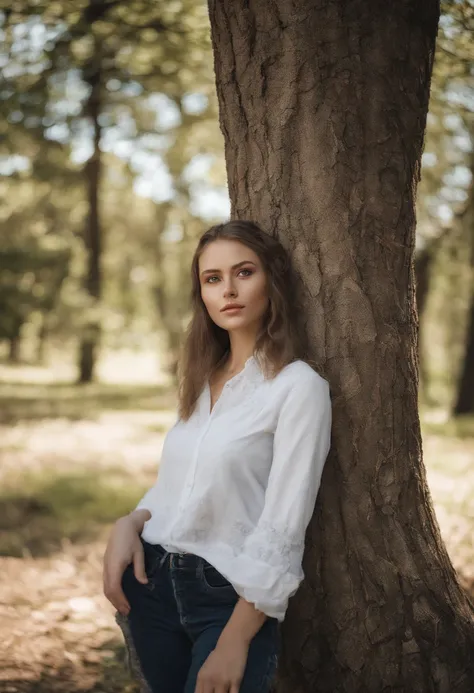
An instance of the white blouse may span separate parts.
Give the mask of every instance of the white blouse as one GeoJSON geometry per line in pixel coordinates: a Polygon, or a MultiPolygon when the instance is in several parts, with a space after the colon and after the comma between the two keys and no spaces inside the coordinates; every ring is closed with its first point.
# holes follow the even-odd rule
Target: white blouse
{"type": "Polygon", "coordinates": [[[282,621],[290,599],[305,576],[302,567],[305,533],[313,512],[324,464],[330,447],[331,407],[328,383],[302,360],[291,362],[274,379],[266,379],[253,355],[247,361],[243,370],[228,381],[210,413],[210,384],[205,385],[189,421],[178,420],[165,438],[157,481],[138,504],[137,508],[147,508],[153,516],[145,524],[141,537],[151,544],[161,544],[167,551],[195,553],[208,561],[231,582],[237,593],[267,615],[282,621]]]}

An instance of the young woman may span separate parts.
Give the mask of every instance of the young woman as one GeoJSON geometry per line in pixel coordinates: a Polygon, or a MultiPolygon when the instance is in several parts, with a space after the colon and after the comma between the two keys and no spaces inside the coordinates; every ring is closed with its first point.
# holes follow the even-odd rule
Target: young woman
{"type": "Polygon", "coordinates": [[[158,479],[131,514],[116,521],[104,556],[104,593],[127,621],[140,665],[152,693],[266,693],[272,684],[279,651],[279,624],[284,618],[288,602],[303,579],[302,560],[306,528],[312,515],[330,442],[331,408],[328,383],[304,361],[303,343],[296,325],[288,258],[281,244],[251,222],[233,221],[213,227],[201,237],[192,264],[193,313],[182,358],[178,419],[165,438],[158,479]]]}

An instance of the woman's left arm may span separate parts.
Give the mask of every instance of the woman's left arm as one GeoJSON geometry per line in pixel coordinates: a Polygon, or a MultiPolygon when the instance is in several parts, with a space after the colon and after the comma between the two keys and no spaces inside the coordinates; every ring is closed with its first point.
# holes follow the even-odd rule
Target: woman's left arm
{"type": "Polygon", "coordinates": [[[302,566],[306,529],[313,514],[324,466],[329,450],[331,438],[332,409],[328,382],[309,367],[298,374],[280,409],[274,433],[272,464],[266,488],[264,506],[255,528],[247,537],[241,552],[233,567],[233,584],[239,595],[255,605],[256,609],[282,621],[286,611],[289,598],[294,595],[304,576],[302,566]]]}
{"type": "Polygon", "coordinates": [[[232,614],[221,634],[215,647],[199,671],[195,693],[212,693],[216,690],[224,690],[230,693],[238,693],[245,670],[250,642],[262,626],[268,616],[257,610],[253,605],[241,597],[236,605],[232,614]]]}
{"type": "Polygon", "coordinates": [[[229,643],[234,643],[238,641],[248,645],[264,623],[267,618],[266,614],[256,609],[254,605],[241,597],[237,603],[231,616],[221,634],[217,644],[226,646],[229,643]]]}

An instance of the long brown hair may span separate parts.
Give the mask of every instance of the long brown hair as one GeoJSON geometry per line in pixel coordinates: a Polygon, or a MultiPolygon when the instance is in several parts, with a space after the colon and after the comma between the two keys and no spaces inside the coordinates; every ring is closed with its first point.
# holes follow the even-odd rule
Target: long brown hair
{"type": "Polygon", "coordinates": [[[179,366],[179,398],[178,411],[181,418],[186,421],[193,412],[197,400],[206,382],[216,368],[230,351],[229,333],[214,323],[210,317],[202,299],[199,272],[199,259],[206,246],[219,238],[239,241],[257,254],[266,273],[269,299],[269,307],[264,317],[261,330],[257,338],[254,354],[266,377],[273,377],[287,364],[297,359],[306,359],[306,336],[298,320],[299,311],[295,309],[295,278],[287,252],[279,241],[263,231],[257,224],[251,221],[235,220],[213,226],[201,236],[193,258],[191,267],[192,279],[192,316],[187,331],[179,366]]]}

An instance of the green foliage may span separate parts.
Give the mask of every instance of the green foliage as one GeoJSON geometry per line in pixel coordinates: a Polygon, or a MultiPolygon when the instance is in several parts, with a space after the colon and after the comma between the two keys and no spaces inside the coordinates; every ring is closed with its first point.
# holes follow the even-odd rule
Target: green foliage
{"type": "Polygon", "coordinates": [[[464,0],[459,2],[442,2],[440,24],[432,79],[422,176],[419,196],[420,202],[418,211],[421,222],[421,233],[427,236],[438,234],[441,222],[438,216],[442,205],[446,214],[455,213],[463,209],[466,201],[469,178],[461,175],[460,167],[470,167],[474,121],[474,46],[472,39],[474,28],[474,3],[470,0],[464,0]]]}
{"type": "Polygon", "coordinates": [[[225,189],[223,144],[218,125],[213,65],[206,3],[192,0],[117,3],[111,0],[48,2],[41,0],[18,0],[4,16],[4,48],[8,61],[2,88],[0,127],[5,133],[10,174],[6,185],[11,199],[22,189],[21,215],[9,206],[0,245],[9,237],[12,224],[22,227],[22,237],[36,236],[35,227],[43,226],[40,234],[57,234],[69,244],[71,252],[70,270],[55,308],[56,328],[79,334],[92,321],[101,323],[106,336],[110,334],[118,341],[128,333],[163,329],[173,350],[186,317],[189,280],[182,280],[195,237],[205,226],[195,209],[202,192],[215,186],[225,189]],[[85,107],[93,89],[98,98],[102,171],[99,194],[100,220],[103,233],[103,266],[102,301],[89,300],[81,286],[87,263],[87,253],[79,241],[88,224],[87,165],[92,149],[89,114],[85,107]],[[171,186],[167,192],[149,183],[155,167],[170,176],[171,186]],[[205,174],[190,176],[190,164],[203,154],[207,161],[205,174]],[[138,186],[146,186],[153,203],[138,196],[138,186]],[[182,239],[175,240],[178,226],[182,239]]]}
{"type": "Polygon", "coordinates": [[[57,474],[51,469],[38,474],[22,474],[21,484],[4,481],[0,494],[0,555],[12,555],[21,556],[25,554],[40,555],[58,549],[64,539],[75,541],[90,540],[102,525],[112,522],[132,509],[146,490],[145,486],[134,482],[122,471],[102,470],[99,476],[92,467],[79,473],[57,474]]]}
{"type": "MultiPolygon", "coordinates": [[[[101,126],[103,130],[119,129],[126,138],[140,139],[142,148],[146,142],[146,135],[160,133],[160,127],[155,114],[148,104],[149,94],[162,93],[179,102],[185,94],[199,93],[207,99],[213,92],[213,76],[206,8],[204,4],[183,0],[176,2],[136,2],[120,3],[104,0],[92,2],[34,2],[30,0],[18,0],[6,18],[6,43],[9,60],[4,89],[3,111],[12,116],[18,130],[69,143],[84,113],[83,109],[92,83],[100,83],[101,126]]],[[[187,115],[188,124],[200,119],[203,113],[187,115]]]]}
{"type": "Polygon", "coordinates": [[[460,369],[464,356],[464,345],[472,282],[471,249],[474,238],[470,215],[465,212],[472,203],[473,188],[474,104],[474,46],[472,39],[474,32],[474,3],[470,0],[441,3],[441,15],[433,73],[421,181],[418,190],[417,219],[417,248],[431,256],[429,295],[422,322],[421,345],[421,356],[428,382],[423,385],[430,401],[447,407],[455,395],[460,369]]]}
{"type": "Polygon", "coordinates": [[[17,336],[22,325],[29,317],[33,311],[49,312],[53,309],[58,298],[59,289],[67,274],[71,251],[67,248],[50,248],[42,246],[39,242],[30,242],[28,246],[13,246],[0,248],[0,339],[12,339],[17,336]]]}

